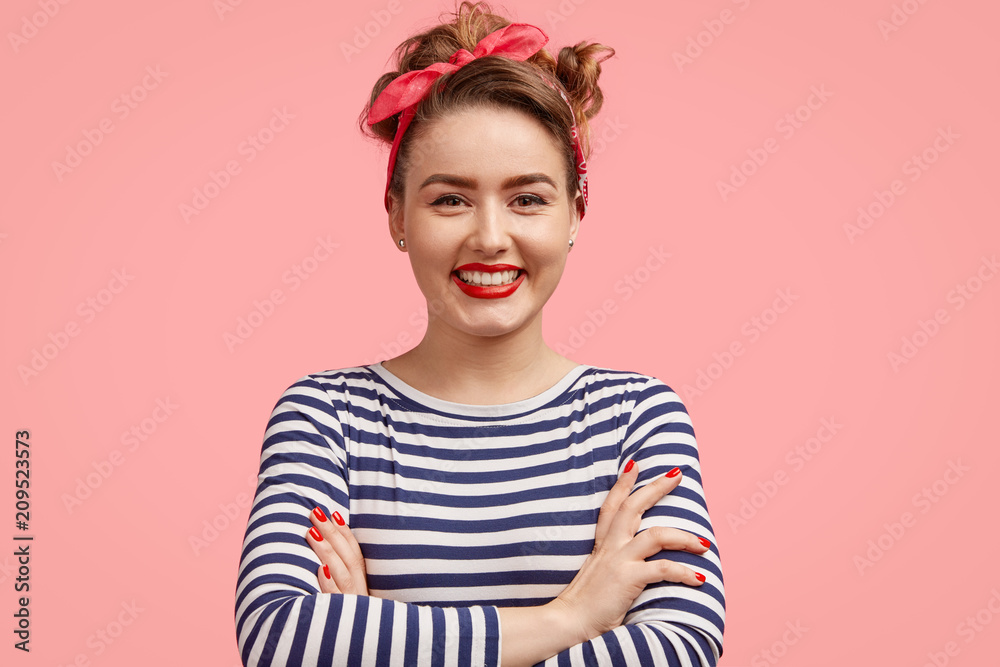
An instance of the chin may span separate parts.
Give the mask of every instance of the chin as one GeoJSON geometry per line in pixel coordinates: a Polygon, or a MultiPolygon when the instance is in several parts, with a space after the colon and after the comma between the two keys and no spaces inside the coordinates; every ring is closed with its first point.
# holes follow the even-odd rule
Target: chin
{"type": "Polygon", "coordinates": [[[461,329],[466,333],[470,335],[476,336],[493,338],[513,333],[522,327],[512,325],[478,323],[480,324],[470,324],[461,329]]]}
{"type": "Polygon", "coordinates": [[[515,333],[529,327],[534,320],[540,313],[534,316],[509,320],[500,320],[490,317],[486,317],[473,321],[466,321],[463,330],[472,335],[487,337],[496,337],[515,333]]]}

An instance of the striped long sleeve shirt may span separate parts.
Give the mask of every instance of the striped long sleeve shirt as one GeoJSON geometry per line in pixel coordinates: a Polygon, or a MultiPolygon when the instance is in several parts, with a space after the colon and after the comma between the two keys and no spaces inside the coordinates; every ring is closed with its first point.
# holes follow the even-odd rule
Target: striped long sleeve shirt
{"type": "Polygon", "coordinates": [[[707,576],[702,586],[663,582],[647,585],[628,611],[622,625],[543,661],[547,667],[594,665],[716,665],[722,651],[725,605],[721,564],[703,489],[698,452],[691,420],[678,395],[658,378],[580,364],[545,392],[518,402],[496,405],[470,405],[442,400],[417,390],[377,364],[304,375],[283,392],[272,412],[264,435],[258,481],[241,552],[235,596],[236,637],[244,666],[329,665],[499,665],[501,636],[499,607],[545,604],[568,586],[592,551],[598,513],[604,499],[630,458],[639,466],[638,488],[677,466],[683,471],[682,483],[643,514],[639,531],[658,525],[678,528],[710,540],[713,547],[703,555],[665,549],[655,556],[684,564],[707,576]],[[344,516],[364,555],[370,596],[320,593],[316,574],[321,563],[304,538],[315,506],[344,516]]]}

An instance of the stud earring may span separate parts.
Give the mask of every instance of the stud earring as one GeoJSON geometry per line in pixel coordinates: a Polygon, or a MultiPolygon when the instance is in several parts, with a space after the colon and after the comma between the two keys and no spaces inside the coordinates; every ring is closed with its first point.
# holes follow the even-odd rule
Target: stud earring
{"type": "Polygon", "coordinates": [[[569,247],[571,250],[574,246],[574,241],[573,239],[569,239],[569,247]]]}
{"type": "Polygon", "coordinates": [[[400,240],[399,238],[398,244],[400,248],[405,248],[405,240],[401,238],[400,240]]]}

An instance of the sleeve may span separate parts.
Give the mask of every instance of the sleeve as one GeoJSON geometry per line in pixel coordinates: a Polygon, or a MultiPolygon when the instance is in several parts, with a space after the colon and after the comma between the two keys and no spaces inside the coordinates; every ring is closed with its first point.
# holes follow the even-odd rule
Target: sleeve
{"type": "Polygon", "coordinates": [[[403,603],[377,597],[320,593],[316,573],[321,564],[304,537],[310,526],[309,513],[317,506],[349,516],[348,457],[341,414],[347,415],[346,394],[331,386],[329,391],[313,376],[304,376],[282,394],[270,416],[262,447],[258,483],[243,543],[235,593],[236,638],[244,667],[307,665],[495,665],[499,664],[500,630],[498,609],[490,606],[435,607],[403,603]]]}
{"type": "Polygon", "coordinates": [[[587,642],[573,646],[539,664],[551,667],[602,665],[624,666],[637,665],[715,667],[722,653],[725,607],[723,578],[719,553],[706,503],[696,442],[690,418],[679,396],[668,386],[656,378],[649,377],[627,402],[633,403],[620,452],[619,471],[630,458],[639,466],[638,489],[677,466],[683,473],[681,484],[642,516],[639,531],[655,526],[667,526],[684,530],[711,541],[712,547],[703,555],[671,550],[661,551],[650,559],[667,559],[684,564],[705,575],[706,581],[699,587],[670,582],[651,584],[638,596],[619,627],[587,642]]]}

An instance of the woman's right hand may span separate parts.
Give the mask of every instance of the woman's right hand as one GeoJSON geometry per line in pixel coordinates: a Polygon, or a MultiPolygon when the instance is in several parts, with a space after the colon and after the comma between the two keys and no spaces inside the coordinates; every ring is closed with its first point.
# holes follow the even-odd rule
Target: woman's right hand
{"type": "Polygon", "coordinates": [[[579,632],[579,642],[587,641],[621,625],[628,610],[647,584],[662,581],[669,581],[697,586],[704,582],[704,576],[681,564],[666,559],[644,560],[665,549],[704,554],[710,547],[710,542],[680,529],[658,526],[650,528],[636,535],[643,513],[679,485],[682,476],[678,467],[631,494],[638,475],[638,466],[630,463],[602,504],[596,527],[594,549],[570,584],[549,604],[564,617],[568,624],[579,632]]]}

